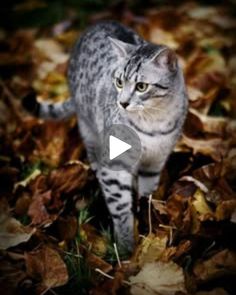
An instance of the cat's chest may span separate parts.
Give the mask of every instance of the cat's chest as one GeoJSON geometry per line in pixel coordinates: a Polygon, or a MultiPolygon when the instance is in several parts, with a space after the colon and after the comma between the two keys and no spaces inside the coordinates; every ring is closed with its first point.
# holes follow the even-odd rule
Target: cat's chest
{"type": "Polygon", "coordinates": [[[142,149],[142,154],[141,161],[144,162],[148,162],[152,163],[156,162],[160,163],[165,160],[170,151],[171,150],[172,150],[176,135],[174,131],[172,134],[164,135],[155,135],[151,136],[142,134],[138,134],[141,141],[142,149]]]}

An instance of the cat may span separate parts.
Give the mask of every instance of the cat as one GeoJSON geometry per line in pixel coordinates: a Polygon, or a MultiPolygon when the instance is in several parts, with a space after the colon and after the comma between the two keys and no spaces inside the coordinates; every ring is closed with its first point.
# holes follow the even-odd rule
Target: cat
{"type": "Polygon", "coordinates": [[[108,208],[112,218],[115,237],[119,245],[131,252],[135,245],[134,230],[133,195],[136,187],[139,197],[147,197],[157,189],[161,172],[167,160],[181,133],[188,106],[188,100],[182,71],[177,60],[176,54],[166,46],[153,44],[142,39],[139,35],[129,28],[114,21],[105,21],[92,26],[82,35],[75,45],[70,58],[68,72],[68,81],[71,94],[71,98],[62,103],[48,104],[30,100],[24,105],[28,110],[43,118],[64,119],[75,114],[78,118],[78,126],[87,151],[88,159],[99,181],[108,208]],[[133,129],[139,136],[142,146],[142,153],[135,171],[131,172],[125,168],[119,171],[113,171],[105,167],[99,167],[95,153],[100,132],[113,124],[123,124],[133,129]]]}

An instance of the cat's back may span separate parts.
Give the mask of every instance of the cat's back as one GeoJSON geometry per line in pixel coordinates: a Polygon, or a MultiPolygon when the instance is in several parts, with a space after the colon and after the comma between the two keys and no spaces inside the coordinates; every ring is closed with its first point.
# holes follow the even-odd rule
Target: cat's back
{"type": "Polygon", "coordinates": [[[116,63],[117,57],[112,48],[109,38],[110,37],[132,44],[139,44],[142,40],[133,30],[114,21],[104,21],[90,27],[85,31],[76,43],[72,51],[69,64],[68,75],[70,88],[73,96],[75,93],[77,87],[81,86],[83,91],[87,85],[89,85],[99,79],[101,79],[104,74],[109,74],[110,67],[116,63]]]}

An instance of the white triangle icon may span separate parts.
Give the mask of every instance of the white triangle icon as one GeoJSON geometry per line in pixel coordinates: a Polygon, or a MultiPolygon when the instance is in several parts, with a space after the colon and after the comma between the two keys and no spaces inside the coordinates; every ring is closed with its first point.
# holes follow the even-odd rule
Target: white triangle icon
{"type": "Polygon", "coordinates": [[[123,141],[118,138],[111,135],[109,137],[109,159],[112,160],[128,150],[132,147],[132,146],[123,141]]]}

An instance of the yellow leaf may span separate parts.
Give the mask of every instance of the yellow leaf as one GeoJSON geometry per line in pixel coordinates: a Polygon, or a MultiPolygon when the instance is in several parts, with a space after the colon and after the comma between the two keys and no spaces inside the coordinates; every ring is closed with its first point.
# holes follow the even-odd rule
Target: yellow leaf
{"type": "Polygon", "coordinates": [[[192,203],[194,207],[198,214],[202,215],[206,215],[208,214],[213,215],[213,213],[211,209],[206,202],[204,196],[203,192],[199,189],[195,192],[194,197],[195,200],[192,203]]]}
{"type": "Polygon", "coordinates": [[[161,257],[163,253],[166,248],[168,238],[166,234],[162,237],[158,237],[153,234],[146,237],[145,237],[139,245],[137,249],[135,254],[136,260],[140,266],[141,266],[148,262],[152,262],[157,260],[161,257]]]}

